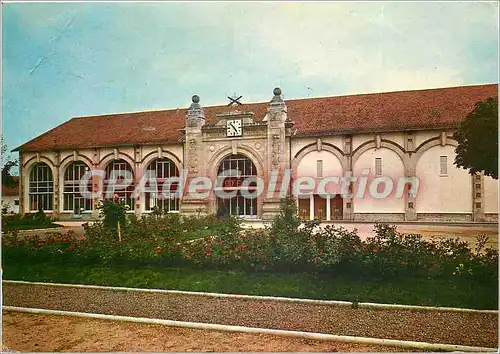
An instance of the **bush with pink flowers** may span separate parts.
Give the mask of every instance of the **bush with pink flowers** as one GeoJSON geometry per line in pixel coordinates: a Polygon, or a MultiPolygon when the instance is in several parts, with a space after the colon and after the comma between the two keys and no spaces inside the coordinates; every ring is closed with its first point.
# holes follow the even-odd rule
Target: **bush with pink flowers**
{"type": "Polygon", "coordinates": [[[394,225],[376,224],[372,238],[361,240],[356,230],[350,231],[332,226],[321,227],[317,221],[302,222],[298,219],[294,199],[288,198],[283,201],[279,215],[265,229],[243,229],[239,218],[231,217],[220,221],[213,216],[198,216],[188,217],[177,214],[156,212],[139,218],[131,215],[123,222],[120,239],[114,230],[101,221],[85,225],[85,237],[78,237],[73,234],[64,235],[56,233],[41,237],[35,236],[20,237],[15,230],[6,232],[3,238],[3,256],[13,260],[27,257],[33,261],[48,260],[86,264],[118,264],[127,263],[136,266],[156,264],[167,265],[185,265],[208,268],[264,270],[269,271],[329,272],[394,277],[402,276],[447,277],[469,279],[496,279],[498,275],[498,254],[496,250],[485,248],[487,237],[479,237],[476,249],[472,250],[467,243],[458,239],[426,240],[420,235],[399,233],[394,225]]]}

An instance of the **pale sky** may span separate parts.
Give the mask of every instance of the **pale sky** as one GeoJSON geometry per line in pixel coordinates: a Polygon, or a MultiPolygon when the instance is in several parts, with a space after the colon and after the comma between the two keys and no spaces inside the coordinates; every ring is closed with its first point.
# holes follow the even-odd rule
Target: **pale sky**
{"type": "Polygon", "coordinates": [[[227,95],[243,95],[242,102],[270,101],[274,87],[280,86],[286,99],[494,83],[498,83],[498,4],[494,2],[426,2],[238,3],[3,3],[2,102],[2,131],[9,148],[12,149],[75,116],[188,107],[192,94],[199,94],[203,106],[228,103],[227,95]]]}

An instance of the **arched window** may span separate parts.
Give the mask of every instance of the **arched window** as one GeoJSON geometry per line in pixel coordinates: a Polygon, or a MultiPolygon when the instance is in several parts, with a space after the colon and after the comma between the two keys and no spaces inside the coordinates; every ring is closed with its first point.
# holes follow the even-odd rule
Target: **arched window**
{"type": "MultiPolygon", "coordinates": [[[[65,171],[63,185],[64,183],[63,196],[63,211],[71,211],[76,214],[80,214],[85,211],[92,211],[92,199],[86,197],[80,193],[80,180],[89,169],[87,165],[81,161],[77,161],[70,164],[65,171]]],[[[92,181],[90,178],[87,187],[87,192],[91,192],[92,181]]]]}
{"type": "Polygon", "coordinates": [[[224,159],[221,163],[218,170],[219,188],[226,192],[236,191],[236,195],[231,198],[217,198],[217,216],[235,215],[244,216],[253,216],[257,215],[257,198],[248,198],[241,192],[245,189],[251,191],[256,187],[256,183],[252,182],[246,187],[242,186],[243,182],[246,178],[257,176],[257,171],[251,160],[245,156],[237,154],[238,155],[231,155],[224,159]],[[231,176],[229,170],[235,170],[239,171],[239,177],[231,176]]]}
{"type": "Polygon", "coordinates": [[[105,170],[105,177],[103,187],[104,197],[107,199],[113,199],[113,195],[118,195],[119,200],[129,206],[131,211],[135,209],[135,200],[132,196],[134,189],[134,178],[131,166],[123,159],[110,161],[105,170]]]}
{"type": "Polygon", "coordinates": [[[34,165],[31,170],[29,180],[29,206],[31,211],[37,211],[41,210],[46,211],[52,211],[53,207],[53,192],[54,188],[53,183],[53,177],[51,168],[45,163],[41,162],[34,165]]]}
{"type": "Polygon", "coordinates": [[[145,210],[150,211],[155,207],[164,211],[179,211],[179,197],[175,193],[179,184],[174,180],[167,180],[170,178],[175,177],[179,177],[179,171],[174,162],[166,158],[156,159],[150,163],[146,171],[150,178],[156,178],[156,186],[157,192],[145,192],[145,210]],[[169,186],[164,188],[164,183],[169,183],[169,186]]]}

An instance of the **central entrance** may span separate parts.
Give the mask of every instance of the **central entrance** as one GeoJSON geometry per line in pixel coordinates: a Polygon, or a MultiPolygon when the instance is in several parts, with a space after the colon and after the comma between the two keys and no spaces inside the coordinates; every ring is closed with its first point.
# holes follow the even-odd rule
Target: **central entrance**
{"type": "Polygon", "coordinates": [[[221,191],[233,195],[230,197],[225,197],[217,196],[217,217],[238,216],[243,216],[252,217],[257,215],[257,198],[246,195],[246,192],[253,193],[255,190],[257,183],[250,180],[244,183],[247,178],[253,178],[257,177],[257,171],[251,160],[247,157],[240,154],[227,156],[221,163],[218,170],[217,175],[218,182],[216,192],[221,191]]]}
{"type": "Polygon", "coordinates": [[[319,195],[311,195],[309,196],[301,196],[298,200],[298,208],[299,218],[302,220],[311,220],[313,219],[323,221],[343,220],[343,199],[338,195],[330,195],[325,198],[319,195]]]}

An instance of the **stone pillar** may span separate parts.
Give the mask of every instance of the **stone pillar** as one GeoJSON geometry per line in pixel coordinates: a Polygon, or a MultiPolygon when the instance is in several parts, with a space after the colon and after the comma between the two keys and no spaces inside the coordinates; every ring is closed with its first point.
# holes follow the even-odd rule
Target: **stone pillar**
{"type": "MultiPolygon", "coordinates": [[[[142,150],[141,146],[135,146],[134,149],[134,188],[139,185],[140,181],[142,178],[144,173],[141,162],[142,158],[142,150]]],[[[144,204],[143,200],[145,196],[142,191],[135,199],[135,204],[134,209],[135,215],[139,217],[143,211],[144,204]]]]}
{"type": "Polygon", "coordinates": [[[485,217],[484,206],[485,202],[484,193],[484,173],[478,172],[471,176],[472,180],[472,199],[473,221],[485,221],[485,217]]]}
{"type": "Polygon", "coordinates": [[[197,177],[205,176],[205,171],[201,162],[198,150],[202,149],[202,128],[205,123],[205,118],[203,110],[199,103],[200,99],[198,95],[192,96],[192,103],[187,111],[186,120],[184,148],[184,159],[185,167],[187,167],[188,173],[183,197],[180,203],[180,212],[187,215],[196,215],[200,213],[205,214],[209,212],[209,202],[208,198],[204,199],[193,197],[189,194],[189,187],[190,181],[197,177]]]}
{"type": "Polygon", "coordinates": [[[326,221],[331,221],[331,196],[329,195],[327,195],[326,202],[326,221]]]}
{"type": "Polygon", "coordinates": [[[25,187],[25,182],[24,180],[26,172],[25,170],[25,166],[23,162],[23,156],[21,151],[19,151],[19,210],[20,214],[24,215],[25,213],[25,206],[29,204],[29,203],[30,202],[25,200],[25,190],[29,189],[29,185],[28,183],[25,187]]]}
{"type": "Polygon", "coordinates": [[[60,170],[59,172],[60,166],[60,153],[58,150],[55,154],[53,174],[53,185],[54,189],[53,196],[53,216],[57,218],[59,216],[60,212],[60,207],[61,199],[60,197],[62,193],[60,190],[60,170]]]}
{"type": "MultiPolygon", "coordinates": [[[[99,217],[100,211],[97,207],[99,204],[100,195],[95,194],[93,198],[92,209],[92,215],[91,213],[92,218],[96,219],[99,217]]],[[[92,169],[95,170],[99,170],[100,166],[99,167],[100,155],[100,151],[98,148],[94,148],[92,162],[92,169]]],[[[92,192],[95,193],[99,190],[99,184],[104,182],[97,176],[92,176],[92,192]]]]}
{"type": "MultiPolygon", "coordinates": [[[[346,160],[347,171],[342,171],[346,174],[349,173],[352,175],[353,168],[352,153],[353,149],[352,148],[352,135],[345,135],[343,138],[343,150],[346,160]]],[[[354,198],[343,198],[343,220],[354,220],[354,198]]],[[[349,188],[349,194],[353,194],[352,183],[349,188]]]]}
{"type": "MultiPolygon", "coordinates": [[[[353,208],[354,200],[353,186],[351,182],[350,184],[347,191],[348,197],[344,198],[343,196],[343,219],[346,220],[354,220],[355,215],[354,214],[354,206],[353,208]]],[[[352,176],[352,170],[348,171],[344,172],[352,176]]]]}
{"type": "Polygon", "coordinates": [[[273,171],[277,171],[276,189],[272,195],[268,195],[266,191],[262,207],[262,219],[269,220],[273,218],[279,211],[281,199],[279,195],[279,190],[285,176],[285,169],[291,169],[291,163],[289,154],[290,148],[290,139],[286,138],[290,136],[290,129],[293,124],[287,120],[287,108],[282,96],[282,92],[280,88],[276,88],[272,91],[274,95],[269,104],[266,117],[268,126],[267,137],[268,141],[267,160],[265,164],[264,180],[269,182],[269,177],[273,171]]]}
{"type": "MultiPolygon", "coordinates": [[[[417,221],[416,204],[416,200],[415,196],[410,194],[411,187],[408,183],[404,191],[405,213],[405,221],[417,221]]],[[[410,165],[405,167],[405,177],[416,177],[416,159],[408,159],[410,165]]]]}

